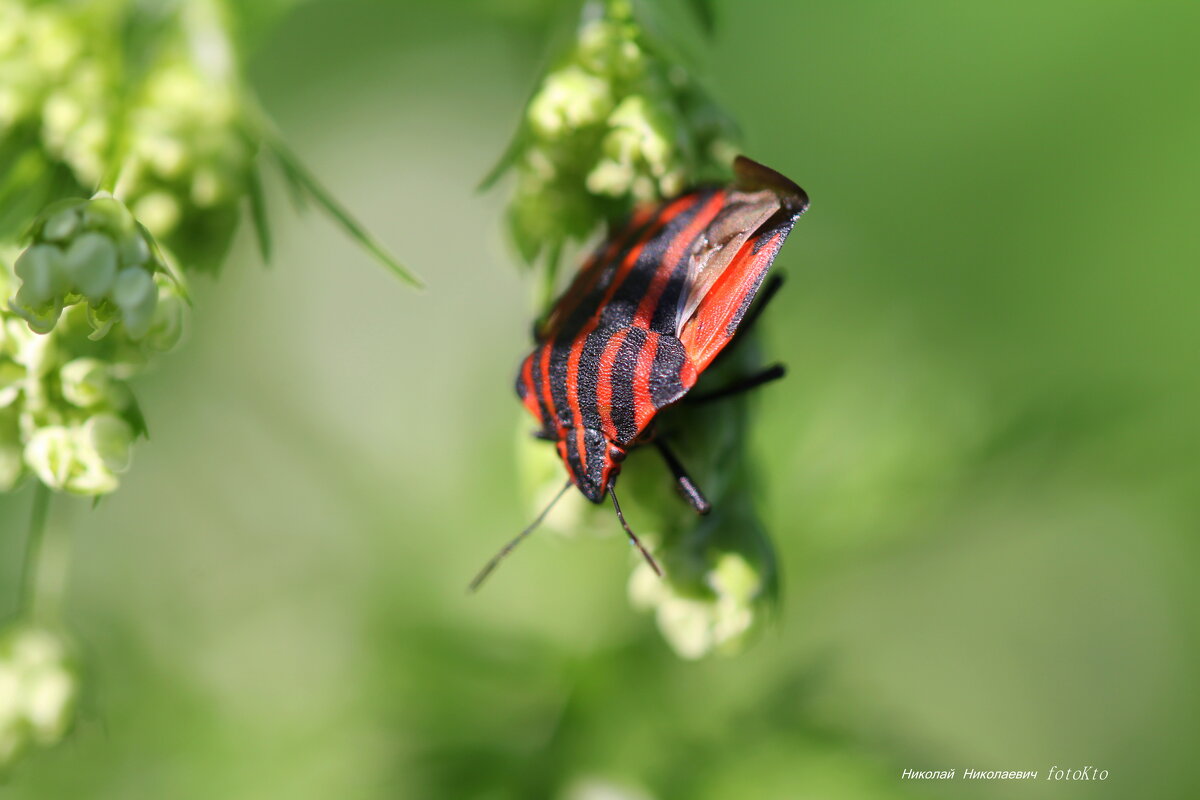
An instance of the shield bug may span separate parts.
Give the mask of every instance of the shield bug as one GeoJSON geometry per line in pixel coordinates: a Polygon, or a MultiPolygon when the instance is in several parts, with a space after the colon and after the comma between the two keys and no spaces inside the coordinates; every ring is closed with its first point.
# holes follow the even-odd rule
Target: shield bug
{"type": "MultiPolygon", "coordinates": [[[[493,557],[470,584],[475,590],[505,556],[541,522],[553,505],[573,485],[592,502],[601,503],[608,494],[623,529],[657,574],[661,569],[626,522],[614,488],[625,456],[633,447],[653,443],[664,457],[684,498],[701,514],[709,512],[708,502],[663,439],[654,435],[653,422],[659,411],[683,399],[726,346],[750,324],[779,285],[777,278],[767,283],[757,307],[750,308],[782,244],[809,203],[805,191],[784,176],[741,155],[734,162],[735,181],[730,186],[702,186],[664,203],[639,208],[627,223],[596,249],[535,331],[536,347],[521,363],[516,382],[516,393],[540,426],[534,435],[555,443],[569,480],[537,519],[493,557]]],[[[782,376],[782,367],[777,365],[703,397],[725,397],[782,376]]]]}

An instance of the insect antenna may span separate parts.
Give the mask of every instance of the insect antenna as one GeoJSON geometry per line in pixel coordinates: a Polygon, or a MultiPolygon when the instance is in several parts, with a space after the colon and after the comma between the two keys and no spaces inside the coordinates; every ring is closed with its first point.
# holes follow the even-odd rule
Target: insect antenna
{"type": "Polygon", "coordinates": [[[505,557],[527,536],[541,524],[550,511],[572,485],[569,478],[564,485],[530,525],[505,545],[490,559],[469,584],[469,592],[475,592],[495,569],[501,561],[505,557]]]}
{"type": "Polygon", "coordinates": [[[620,523],[629,537],[633,545],[635,545],[651,568],[659,577],[663,577],[663,572],[653,557],[643,545],[626,521],[620,506],[612,483],[609,483],[609,492],[613,505],[620,523]]]}

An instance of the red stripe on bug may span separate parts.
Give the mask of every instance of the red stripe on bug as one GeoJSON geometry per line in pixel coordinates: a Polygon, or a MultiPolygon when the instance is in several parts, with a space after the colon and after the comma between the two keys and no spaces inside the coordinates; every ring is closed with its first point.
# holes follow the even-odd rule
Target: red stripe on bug
{"type": "Polygon", "coordinates": [[[587,463],[588,459],[585,437],[585,429],[580,425],[575,428],[576,448],[577,458],[580,465],[579,475],[585,475],[589,472],[587,463]]]}
{"type": "Polygon", "coordinates": [[[611,337],[600,357],[597,385],[597,403],[602,422],[602,428],[607,440],[616,441],[618,434],[616,426],[612,416],[612,380],[618,354],[629,332],[629,328],[623,328],[611,337]]]}
{"type": "Polygon", "coordinates": [[[680,371],[680,380],[685,389],[691,389],[697,381],[699,376],[699,372],[689,358],[683,364],[680,371]]]}
{"type": "Polygon", "coordinates": [[[639,432],[643,430],[657,411],[650,394],[650,382],[652,369],[657,352],[659,335],[650,332],[646,343],[638,354],[638,359],[634,370],[633,389],[636,427],[639,432]]]}
{"type": "Polygon", "coordinates": [[[551,418],[545,421],[547,425],[558,425],[558,413],[554,401],[550,378],[550,359],[553,348],[548,344],[542,348],[541,368],[541,389],[545,406],[551,418]]]}
{"type": "MultiPolygon", "coordinates": [[[[523,362],[521,373],[521,378],[525,387],[525,393],[523,399],[523,403],[536,419],[541,419],[540,409],[537,397],[537,388],[533,382],[532,373],[532,363],[535,355],[531,354],[523,362]]],[[[544,426],[550,421],[542,421],[544,426]]]]}

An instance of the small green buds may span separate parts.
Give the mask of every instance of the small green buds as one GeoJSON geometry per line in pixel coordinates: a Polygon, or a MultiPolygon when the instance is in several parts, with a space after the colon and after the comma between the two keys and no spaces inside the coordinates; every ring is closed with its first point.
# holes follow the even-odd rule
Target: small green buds
{"type": "Polygon", "coordinates": [[[693,593],[684,592],[671,580],[663,581],[644,565],[639,566],[631,577],[629,587],[630,601],[637,607],[655,611],[657,624],[665,639],[680,656],[689,659],[696,659],[713,652],[732,653],[739,650],[756,619],[756,604],[765,591],[760,572],[738,553],[725,553],[718,557],[712,567],[704,572],[701,590],[693,593]]]}
{"type": "MultiPolygon", "coordinates": [[[[116,191],[156,237],[180,254],[188,253],[188,269],[208,269],[221,258],[239,220],[238,205],[248,189],[258,143],[245,134],[245,112],[235,74],[227,65],[213,65],[181,42],[151,72],[130,113],[129,146],[116,191]]],[[[204,35],[212,37],[216,29],[196,17],[193,7],[181,14],[185,25],[202,25],[204,35]]]]}
{"type": "MultiPolygon", "coordinates": [[[[97,497],[113,492],[130,466],[133,442],[147,430],[127,381],[181,340],[190,314],[184,276],[220,267],[246,205],[257,230],[264,260],[269,257],[268,213],[257,161],[260,147],[273,153],[289,183],[315,202],[372,255],[409,282],[418,283],[292,155],[242,82],[234,38],[239,4],[208,0],[151,4],[123,0],[0,0],[0,313],[0,493],[35,482],[22,610],[37,608],[37,564],[51,491],[97,497]]],[[[0,771],[31,743],[53,745],[68,727],[78,689],[61,641],[43,629],[22,627],[0,634],[0,771]]]]}
{"type": "Polygon", "coordinates": [[[679,193],[688,183],[718,172],[734,157],[729,141],[734,128],[679,64],[666,57],[634,15],[633,5],[625,0],[588,3],[573,47],[545,74],[529,102],[515,141],[491,177],[510,167],[516,172],[516,187],[508,209],[508,229],[523,259],[530,264],[544,258],[551,283],[559,254],[567,241],[585,239],[596,227],[628,212],[633,203],[662,199],[679,193]]]}
{"type": "Polygon", "coordinates": [[[418,283],[292,155],[242,84],[232,29],[237,5],[203,0],[167,4],[152,14],[133,1],[56,3],[39,0],[0,0],[0,192],[9,201],[0,205],[0,491],[10,490],[32,475],[56,490],[93,495],[111,492],[128,463],[130,444],[146,428],[126,381],[182,339],[190,312],[183,276],[218,269],[248,201],[266,258],[270,233],[257,160],[260,147],[272,151],[288,181],[323,209],[372,255],[410,282],[418,283]],[[87,199],[57,199],[89,193],[98,185],[104,189],[87,199]]]}
{"type": "MultiPolygon", "coordinates": [[[[113,241],[106,235],[94,231],[80,234],[71,241],[62,260],[68,291],[76,291],[93,302],[101,302],[113,285],[117,269],[117,249],[113,241]]],[[[41,245],[48,248],[53,245],[41,245]]]]}
{"type": "Polygon", "coordinates": [[[38,333],[48,333],[54,328],[62,311],[66,284],[63,264],[64,258],[61,250],[51,245],[31,245],[14,264],[14,271],[22,286],[10,306],[25,318],[31,329],[38,333]]]}
{"type": "Polygon", "coordinates": [[[69,200],[54,204],[41,215],[31,228],[33,242],[17,259],[13,269],[21,284],[9,306],[37,333],[46,334],[54,329],[65,307],[79,303],[86,304],[94,338],[102,338],[118,322],[123,323],[125,331],[134,341],[145,337],[155,320],[160,291],[156,275],[167,274],[150,234],[117,199],[102,191],[89,200],[69,200]]]}
{"type": "Polygon", "coordinates": [[[73,405],[83,409],[104,406],[122,408],[129,403],[128,389],[121,383],[113,379],[111,365],[98,359],[85,357],[73,360],[63,365],[59,371],[60,387],[63,398],[73,405]]]}
{"type": "Polygon", "coordinates": [[[104,192],[88,200],[72,199],[53,204],[40,215],[30,229],[32,242],[16,259],[3,281],[12,295],[8,309],[0,313],[0,491],[10,490],[30,473],[54,490],[92,496],[113,492],[130,461],[132,442],[144,430],[140,414],[125,380],[138,371],[152,355],[172,349],[181,338],[187,314],[182,286],[167,270],[154,239],[121,202],[104,192]]]}
{"type": "Polygon", "coordinates": [[[79,681],[67,644],[61,636],[45,628],[21,625],[0,632],[0,769],[10,765],[30,745],[53,746],[63,739],[73,722],[79,691],[79,681]]]}
{"type": "Polygon", "coordinates": [[[112,414],[96,414],[75,425],[42,427],[34,432],[25,448],[24,459],[40,480],[51,488],[77,494],[93,496],[110,493],[119,486],[118,475],[129,468],[134,433],[129,423],[112,414]]]}

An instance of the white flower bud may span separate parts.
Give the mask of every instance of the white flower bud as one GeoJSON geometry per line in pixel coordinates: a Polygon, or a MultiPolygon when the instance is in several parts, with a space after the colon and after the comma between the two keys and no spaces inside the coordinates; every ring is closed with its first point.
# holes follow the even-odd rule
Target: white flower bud
{"type": "Polygon", "coordinates": [[[60,426],[47,426],[35,430],[24,447],[24,459],[41,481],[51,488],[60,490],[64,489],[75,464],[75,438],[67,428],[60,426]]]}
{"type": "Polygon", "coordinates": [[[79,683],[64,641],[56,634],[48,630],[34,627],[16,627],[0,635],[0,767],[7,765],[29,744],[48,746],[58,743],[67,732],[73,720],[79,692],[79,683]]]}
{"type": "Polygon", "coordinates": [[[22,281],[20,289],[23,299],[23,305],[38,306],[46,303],[64,290],[64,253],[59,248],[48,244],[35,244],[26,249],[18,258],[14,266],[14,272],[22,281]]]}
{"type": "Polygon", "coordinates": [[[73,288],[90,300],[99,302],[112,286],[117,274],[117,251],[112,239],[100,232],[87,232],[76,237],[67,248],[64,263],[66,273],[69,277],[73,288]]]}
{"type": "Polygon", "coordinates": [[[161,273],[155,277],[158,288],[158,298],[152,322],[143,340],[143,345],[156,352],[168,352],[176,346],[183,336],[187,314],[187,305],[177,285],[161,273]]]}
{"type": "Polygon", "coordinates": [[[111,414],[98,414],[89,418],[82,429],[80,451],[85,462],[93,457],[107,470],[113,473],[125,472],[130,466],[134,434],[132,428],[123,419],[111,414]]]}
{"type": "Polygon", "coordinates": [[[568,66],[547,76],[538,92],[531,101],[527,112],[529,121],[535,132],[548,138],[555,138],[568,130],[595,123],[604,118],[613,104],[608,84],[605,80],[590,74],[577,66],[568,66]]]}
{"type": "Polygon", "coordinates": [[[170,194],[164,191],[155,191],[140,197],[134,204],[134,210],[138,219],[157,237],[165,236],[173,232],[179,223],[181,213],[178,201],[170,194]]]}
{"type": "Polygon", "coordinates": [[[756,604],[763,592],[762,575],[737,553],[724,553],[717,557],[715,566],[703,575],[707,591],[701,594],[681,592],[670,580],[659,579],[645,564],[639,565],[631,577],[628,591],[631,603],[636,607],[655,610],[657,624],[664,638],[682,658],[697,659],[714,652],[737,652],[756,619],[756,604]]]}
{"type": "Polygon", "coordinates": [[[111,293],[112,300],[121,309],[126,329],[132,339],[141,339],[149,329],[154,317],[158,294],[157,287],[150,273],[140,267],[130,267],[119,272],[111,293]]]}
{"type": "Polygon", "coordinates": [[[0,356],[0,410],[12,405],[19,396],[27,374],[25,368],[15,362],[0,356]]]}
{"type": "Polygon", "coordinates": [[[126,206],[107,192],[102,191],[97,193],[88,201],[82,205],[84,224],[90,229],[99,229],[115,236],[121,236],[135,229],[136,224],[133,216],[126,206]]]}
{"type": "Polygon", "coordinates": [[[76,230],[80,223],[80,217],[76,205],[57,212],[47,217],[42,229],[42,238],[49,241],[59,241],[69,238],[76,230]]]}
{"type": "Polygon", "coordinates": [[[47,334],[54,329],[61,315],[63,308],[62,301],[56,297],[39,303],[31,300],[23,286],[18,292],[11,305],[12,310],[24,318],[30,329],[34,332],[40,334],[47,334]]]}
{"type": "Polygon", "coordinates": [[[593,170],[587,176],[586,183],[587,189],[595,194],[619,197],[629,192],[635,176],[632,165],[627,162],[619,163],[614,160],[606,159],[599,162],[593,170]]]}
{"type": "Polygon", "coordinates": [[[54,338],[33,332],[21,319],[9,319],[5,321],[6,341],[6,348],[15,362],[23,366],[31,377],[39,377],[48,373],[54,366],[57,355],[54,338]]]}
{"type": "Polygon", "coordinates": [[[111,403],[114,393],[109,367],[105,362],[92,358],[78,358],[67,363],[60,369],[61,392],[67,401],[82,408],[111,403]]]}
{"type": "Polygon", "coordinates": [[[151,251],[146,234],[140,225],[135,230],[121,238],[118,244],[120,263],[122,267],[141,266],[151,259],[151,251]]]}

